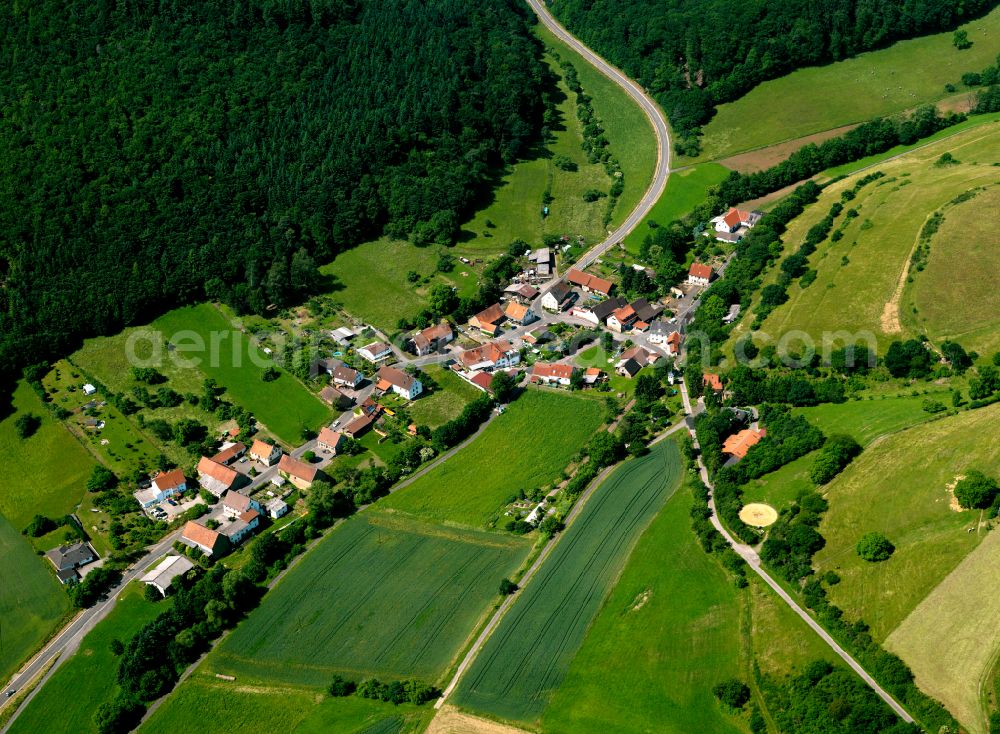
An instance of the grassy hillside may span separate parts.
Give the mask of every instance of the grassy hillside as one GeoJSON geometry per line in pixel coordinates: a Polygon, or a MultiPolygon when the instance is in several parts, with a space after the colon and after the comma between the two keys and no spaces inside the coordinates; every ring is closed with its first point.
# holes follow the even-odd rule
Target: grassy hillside
{"type": "Polygon", "coordinates": [[[262,371],[272,362],[252,344],[244,333],[233,327],[217,308],[208,303],[174,310],[155,321],[153,327],[178,346],[173,356],[197,361],[197,369],[226,388],[231,399],[242,405],[281,440],[291,446],[300,443],[302,428],[317,429],[332,416],[330,409],[290,374],[284,372],[276,381],[264,382],[261,378],[262,371]],[[201,348],[191,346],[195,340],[200,340],[201,348]],[[218,345],[218,349],[211,349],[213,343],[218,345]]]}
{"type": "Polygon", "coordinates": [[[596,401],[559,393],[528,390],[491,423],[480,436],[456,455],[384,501],[379,505],[430,519],[480,526],[493,521],[504,504],[521,489],[529,490],[548,485],[558,479],[574,454],[580,450],[602,422],[602,406],[596,401]]]}
{"type": "Polygon", "coordinates": [[[531,546],[523,539],[480,532],[449,529],[369,512],[347,521],[304,558],[265,599],[261,606],[230,634],[207,663],[212,670],[282,684],[324,686],[335,672],[357,681],[373,676],[392,679],[416,677],[428,683],[436,682],[452,662],[496,594],[501,579],[515,572],[531,546]]]}
{"type": "Polygon", "coordinates": [[[557,691],[591,623],[617,579],[641,533],[680,483],[682,465],[679,452],[674,442],[664,442],[652,448],[648,455],[624,463],[598,488],[535,576],[502,620],[463,677],[454,697],[456,705],[507,719],[534,721],[542,714],[550,697],[557,691]]]}
{"type": "Polygon", "coordinates": [[[981,214],[1000,210],[1000,188],[995,186],[975,195],[972,199],[948,208],[943,212],[944,222],[930,241],[930,248],[925,271],[912,273],[913,281],[905,290],[901,315],[912,330],[924,332],[935,344],[948,339],[959,341],[966,348],[986,355],[1000,349],[1000,291],[996,287],[995,279],[983,275],[1000,273],[1000,249],[997,245],[996,223],[994,218],[981,214]]]}
{"type": "Polygon", "coordinates": [[[144,625],[164,610],[169,602],[153,603],[146,601],[143,596],[144,585],[136,582],[121,592],[114,609],[83,640],[79,649],[57,669],[9,730],[13,734],[96,734],[98,730],[93,718],[98,706],[114,699],[118,687],[110,684],[116,674],[119,659],[109,650],[113,638],[126,641],[144,625]]]}
{"type": "MultiPolygon", "coordinates": [[[[886,176],[862,188],[856,199],[844,207],[858,211],[858,216],[848,222],[844,213],[833,224],[844,231],[841,241],[824,240],[809,259],[809,267],[818,271],[816,280],[805,288],[797,281],[788,288],[789,301],[773,310],[761,329],[776,339],[792,330],[802,330],[821,345],[824,334],[845,330],[863,335],[870,332],[882,347],[905,333],[906,320],[900,321],[900,310],[910,257],[925,220],[935,211],[970,188],[1000,182],[1000,168],[996,167],[1000,126],[994,123],[978,127],[877,166],[886,176]],[[936,165],[938,158],[946,151],[962,162],[954,165],[936,165]]],[[[825,189],[818,202],[791,223],[784,239],[786,256],[798,248],[810,227],[825,216],[844,190],[852,187],[859,173],[825,189]]],[[[954,318],[980,317],[979,303],[960,298],[954,318]]],[[[752,314],[746,314],[735,331],[737,338],[747,330],[752,314]]],[[[780,269],[772,267],[764,282],[774,282],[780,269]]]]}
{"type": "Polygon", "coordinates": [[[826,490],[830,506],[819,529],[828,544],[814,558],[817,571],[835,570],[843,580],[828,591],[831,601],[842,608],[850,619],[861,617],[871,626],[874,638],[881,641],[982,541],[984,531],[966,532],[978,523],[980,512],[952,510],[948,486],[971,467],[993,474],[1000,473],[1000,447],[994,439],[992,427],[1000,420],[1000,405],[994,405],[899,432],[867,448],[826,490]],[[854,548],[861,535],[874,529],[884,533],[898,549],[888,561],[872,564],[859,559],[854,548]]]}
{"type": "Polygon", "coordinates": [[[711,160],[885,115],[898,112],[951,96],[943,86],[948,83],[957,84],[963,72],[978,71],[993,63],[1000,49],[995,40],[1000,34],[1000,11],[999,7],[986,16],[963,26],[973,43],[972,48],[960,51],[953,46],[951,32],[898,42],[890,47],[824,66],[799,69],[786,76],[761,84],[739,100],[720,106],[714,118],[704,129],[703,151],[698,160],[711,160]]]}

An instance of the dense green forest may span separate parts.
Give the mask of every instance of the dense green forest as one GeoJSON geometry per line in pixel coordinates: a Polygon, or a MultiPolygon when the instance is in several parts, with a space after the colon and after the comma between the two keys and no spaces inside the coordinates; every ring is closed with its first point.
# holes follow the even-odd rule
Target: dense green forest
{"type": "Polygon", "coordinates": [[[950,29],[994,7],[998,0],[783,0],[776,2],[733,0],[551,0],[551,9],[574,34],[649,89],[662,105],[677,135],[674,146],[680,152],[698,152],[698,128],[709,120],[715,105],[740,97],[760,82],[781,76],[797,68],[838,60],[903,39],[950,29]]]}
{"type": "Polygon", "coordinates": [[[139,2],[135,0],[16,0],[0,4],[0,376],[10,378],[21,365],[67,352],[82,335],[111,332],[174,305],[207,297],[222,299],[243,313],[285,304],[316,285],[316,264],[363,240],[385,233],[411,237],[417,244],[449,240],[499,165],[517,159],[541,134],[544,110],[538,87],[547,81],[539,44],[530,33],[531,13],[517,0],[223,0],[139,2]]]}

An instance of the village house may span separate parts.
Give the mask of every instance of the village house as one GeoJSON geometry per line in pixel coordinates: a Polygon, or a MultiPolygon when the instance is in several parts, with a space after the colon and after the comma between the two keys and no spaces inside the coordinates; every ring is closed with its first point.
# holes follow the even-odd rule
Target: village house
{"type": "Polygon", "coordinates": [[[378,380],[376,386],[376,393],[383,394],[390,390],[406,400],[412,400],[422,393],[423,389],[421,381],[412,375],[393,367],[384,366],[378,370],[378,380]]]}
{"type": "Polygon", "coordinates": [[[654,304],[650,304],[645,298],[638,298],[630,304],[640,321],[646,322],[647,325],[657,319],[663,311],[662,307],[654,304]]]}
{"type": "Polygon", "coordinates": [[[194,568],[194,563],[186,557],[177,555],[167,555],[151,570],[139,579],[144,583],[157,589],[163,597],[167,596],[174,580],[194,568]]]}
{"type": "Polygon", "coordinates": [[[316,478],[318,471],[317,467],[286,454],[282,456],[279,462],[278,467],[279,474],[290,482],[299,489],[308,489],[316,478]]]}
{"type": "Polygon", "coordinates": [[[738,241],[744,232],[754,226],[764,214],[759,211],[745,211],[732,207],[726,214],[715,217],[710,221],[714,226],[717,238],[724,241],[738,241]],[[730,235],[737,235],[735,240],[730,235]]]}
{"type": "Polygon", "coordinates": [[[324,426],[320,431],[317,440],[318,447],[337,455],[342,447],[346,438],[341,432],[332,430],[331,428],[324,426]]]}
{"type": "Polygon", "coordinates": [[[230,465],[243,456],[246,452],[246,447],[243,443],[235,442],[226,442],[221,447],[219,452],[211,457],[212,460],[223,465],[230,465]]]}
{"type": "Polygon", "coordinates": [[[251,460],[258,462],[267,467],[274,465],[280,458],[282,454],[282,450],[280,446],[258,439],[253,442],[249,453],[251,460]]]}
{"type": "Polygon", "coordinates": [[[618,297],[606,299],[591,306],[584,304],[579,304],[572,307],[569,312],[571,316],[583,319],[591,323],[596,326],[604,325],[609,316],[617,309],[627,305],[627,300],[618,297]]]}
{"type": "Polygon", "coordinates": [[[146,509],[165,500],[170,497],[185,492],[187,488],[187,481],[182,470],[176,469],[169,472],[159,473],[152,481],[150,487],[134,492],[133,495],[142,508],[146,509]]]}
{"type": "Polygon", "coordinates": [[[632,328],[632,327],[639,318],[631,305],[627,304],[615,310],[607,319],[607,325],[609,329],[618,333],[622,333],[632,328]]]}
{"type": "Polygon", "coordinates": [[[491,387],[492,383],[493,375],[487,372],[477,371],[478,372],[466,373],[466,378],[471,384],[484,392],[492,395],[492,391],[491,387]]]}
{"type": "Polygon", "coordinates": [[[475,371],[486,371],[491,372],[498,369],[506,369],[520,363],[520,353],[509,342],[502,340],[489,342],[479,347],[462,352],[459,356],[458,361],[466,370],[475,371]]]}
{"type": "Polygon", "coordinates": [[[530,373],[530,380],[534,383],[544,385],[549,385],[570,386],[574,372],[574,366],[567,364],[550,364],[538,362],[534,364],[530,373]]]}
{"type": "Polygon", "coordinates": [[[410,341],[414,352],[419,356],[425,356],[451,342],[454,338],[454,332],[450,324],[443,320],[441,323],[424,329],[413,336],[410,341]]]}
{"type": "Polygon", "coordinates": [[[289,505],[280,498],[275,497],[267,501],[265,508],[269,517],[273,519],[279,519],[289,512],[289,505]]]}
{"type": "Polygon", "coordinates": [[[566,275],[566,279],[568,283],[578,286],[588,293],[595,293],[605,297],[609,296],[614,286],[613,282],[581,271],[576,269],[570,269],[566,275]]]}
{"type": "Polygon", "coordinates": [[[253,508],[242,513],[220,530],[221,534],[228,539],[231,546],[239,545],[242,541],[248,537],[259,527],[260,521],[260,513],[253,508]]]}
{"type": "Polygon", "coordinates": [[[608,379],[605,372],[595,367],[589,367],[584,371],[583,378],[584,385],[593,386],[608,379]]]}
{"type": "Polygon", "coordinates": [[[681,334],[677,331],[673,331],[667,338],[665,345],[667,356],[678,356],[680,353],[682,338],[681,334]]]}
{"type": "Polygon", "coordinates": [[[350,408],[354,401],[333,385],[328,385],[320,391],[319,396],[322,400],[333,407],[344,410],[350,408]]]}
{"type": "Polygon", "coordinates": [[[639,371],[646,366],[655,363],[659,357],[655,352],[652,352],[640,346],[634,346],[622,353],[616,366],[616,371],[619,375],[630,378],[634,378],[639,371]]]}
{"type": "Polygon", "coordinates": [[[233,469],[206,457],[202,457],[197,466],[199,478],[199,484],[205,489],[217,497],[221,497],[224,492],[238,487],[245,481],[244,477],[233,469]]]}
{"type": "Polygon", "coordinates": [[[246,495],[236,492],[227,492],[223,498],[223,510],[225,517],[234,518],[251,509],[260,511],[260,506],[258,502],[246,495]]]}
{"type": "Polygon", "coordinates": [[[376,341],[363,347],[358,350],[358,354],[370,362],[375,363],[388,358],[392,355],[392,350],[389,344],[376,341]]]}
{"type": "Polygon", "coordinates": [[[703,387],[711,390],[715,393],[720,394],[723,392],[724,388],[719,375],[712,373],[703,373],[703,387]]]}
{"type": "Polygon", "coordinates": [[[356,336],[356,332],[352,329],[345,327],[340,327],[329,332],[330,337],[341,346],[348,346],[351,340],[356,336]]]}
{"type": "Polygon", "coordinates": [[[722,453],[730,457],[730,461],[735,462],[745,457],[749,449],[760,441],[766,434],[766,429],[755,430],[748,428],[730,436],[723,442],[722,453]]]}
{"type": "Polygon", "coordinates": [[[346,425],[343,429],[343,434],[349,438],[356,439],[365,434],[371,427],[374,424],[376,416],[370,414],[365,413],[355,418],[346,425]]]}
{"type": "Polygon", "coordinates": [[[527,305],[535,299],[539,293],[538,289],[526,283],[514,283],[504,288],[504,293],[516,300],[527,305]]]}
{"type": "Polygon", "coordinates": [[[229,549],[228,539],[218,532],[207,527],[195,521],[189,521],[185,524],[179,540],[186,545],[199,550],[206,555],[216,557],[224,555],[229,549]]]}
{"type": "Polygon", "coordinates": [[[541,299],[542,306],[547,310],[554,312],[558,312],[564,310],[572,301],[575,295],[570,285],[563,281],[559,281],[550,288],[541,299]]]}
{"type": "Polygon", "coordinates": [[[97,560],[98,556],[89,543],[82,541],[70,544],[61,545],[49,551],[45,555],[55,569],[59,581],[64,584],[80,577],[76,569],[97,560]]]}
{"type": "Polygon", "coordinates": [[[708,286],[712,279],[714,274],[712,267],[706,264],[694,263],[690,266],[687,282],[693,285],[708,286]]]}
{"type": "Polygon", "coordinates": [[[364,377],[362,373],[348,366],[341,361],[332,358],[320,360],[320,366],[331,376],[333,384],[340,387],[355,388],[363,381],[364,377]]]}
{"type": "Polygon", "coordinates": [[[496,303],[473,316],[468,323],[469,327],[478,329],[483,333],[490,336],[496,335],[500,330],[500,326],[505,318],[504,312],[501,305],[496,303]]]}
{"type": "Polygon", "coordinates": [[[534,322],[538,317],[529,306],[513,301],[508,303],[504,313],[507,319],[519,325],[525,325],[534,322]]]}

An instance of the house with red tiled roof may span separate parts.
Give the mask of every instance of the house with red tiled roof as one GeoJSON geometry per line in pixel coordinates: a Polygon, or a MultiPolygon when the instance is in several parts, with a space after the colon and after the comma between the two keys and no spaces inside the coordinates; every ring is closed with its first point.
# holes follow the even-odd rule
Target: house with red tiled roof
{"type": "Polygon", "coordinates": [[[687,282],[691,284],[705,286],[709,285],[714,275],[712,267],[706,264],[694,263],[690,266],[687,282]]]}
{"type": "Polygon", "coordinates": [[[584,384],[592,386],[607,379],[607,374],[599,368],[593,367],[589,367],[584,371],[583,378],[584,384]]]}
{"type": "Polygon", "coordinates": [[[180,538],[181,542],[191,547],[196,548],[206,555],[216,557],[223,555],[229,550],[229,541],[222,534],[194,521],[188,521],[183,528],[180,538]]]}
{"type": "Polygon", "coordinates": [[[329,451],[337,455],[346,438],[341,432],[335,431],[328,427],[324,426],[320,431],[317,440],[317,445],[321,448],[329,451]]]}
{"type": "Polygon", "coordinates": [[[254,499],[238,492],[227,492],[223,497],[223,511],[225,515],[230,518],[234,518],[247,511],[252,509],[260,511],[260,504],[254,499]]]}
{"type": "Polygon", "coordinates": [[[414,352],[419,356],[424,356],[441,347],[451,342],[454,337],[454,332],[450,323],[443,321],[438,324],[434,325],[422,330],[413,336],[410,341],[414,352]]]}
{"type": "Polygon", "coordinates": [[[217,463],[226,465],[230,465],[246,453],[246,447],[243,443],[235,442],[228,442],[223,444],[219,452],[210,458],[217,463]]]}
{"type": "Polygon", "coordinates": [[[208,457],[202,457],[197,466],[200,485],[217,497],[221,497],[224,492],[242,485],[245,481],[245,477],[228,466],[219,463],[208,457]]]}
{"type": "Polygon", "coordinates": [[[249,453],[251,460],[261,463],[265,466],[270,467],[278,461],[282,453],[281,447],[256,438],[252,445],[249,453]]]}
{"type": "Polygon", "coordinates": [[[552,364],[539,362],[534,364],[529,374],[529,378],[532,383],[544,385],[551,385],[570,386],[575,369],[573,366],[568,364],[552,364]]]}
{"type": "Polygon", "coordinates": [[[718,374],[710,373],[703,373],[703,387],[711,390],[716,393],[722,393],[724,389],[720,376],[718,374]]]}
{"type": "Polygon", "coordinates": [[[318,473],[317,467],[304,461],[294,458],[289,455],[283,455],[278,464],[278,470],[280,475],[289,481],[299,489],[308,489],[316,478],[318,473]]]}
{"type": "Polygon", "coordinates": [[[504,340],[497,340],[463,352],[458,356],[458,361],[466,370],[475,371],[486,371],[490,372],[499,369],[505,369],[520,363],[520,353],[508,342],[504,340]]]}
{"type": "Polygon", "coordinates": [[[748,450],[759,442],[766,434],[766,430],[762,429],[758,430],[754,430],[748,428],[730,436],[723,442],[722,453],[727,455],[737,460],[744,458],[748,450]]]}
{"type": "Polygon", "coordinates": [[[607,325],[609,329],[618,333],[622,333],[628,330],[638,321],[638,316],[631,304],[627,304],[615,310],[607,319],[607,325]]]}
{"type": "Polygon", "coordinates": [[[622,376],[632,378],[636,376],[641,369],[656,362],[660,356],[658,353],[650,351],[641,346],[636,345],[626,350],[619,355],[619,359],[616,365],[616,372],[622,376]]]}
{"type": "Polygon", "coordinates": [[[576,269],[570,269],[566,275],[566,279],[570,284],[578,286],[588,293],[596,293],[605,297],[609,296],[614,286],[613,282],[581,271],[576,269]]]}
{"type": "Polygon", "coordinates": [[[487,308],[470,318],[469,323],[470,328],[476,328],[488,335],[492,336],[498,333],[501,324],[505,318],[504,310],[501,305],[498,303],[487,308]]]}
{"type": "Polygon", "coordinates": [[[538,318],[528,305],[522,304],[515,301],[509,301],[504,313],[507,319],[520,325],[525,325],[534,322],[538,318]]]}
{"type": "Polygon", "coordinates": [[[233,546],[238,545],[258,528],[260,523],[260,514],[259,510],[251,508],[234,517],[230,523],[220,529],[220,533],[228,539],[229,543],[233,546]]]}
{"type": "Polygon", "coordinates": [[[363,347],[358,350],[358,354],[367,360],[374,363],[389,358],[392,354],[392,350],[389,344],[377,341],[363,347]]]}
{"type": "Polygon", "coordinates": [[[404,399],[411,400],[418,396],[423,390],[422,382],[414,376],[393,367],[385,367],[379,368],[376,390],[380,395],[391,390],[404,399]]]}
{"type": "Polygon", "coordinates": [[[363,414],[355,418],[343,428],[343,434],[352,439],[356,439],[365,434],[375,422],[376,414],[363,413],[363,414]]]}

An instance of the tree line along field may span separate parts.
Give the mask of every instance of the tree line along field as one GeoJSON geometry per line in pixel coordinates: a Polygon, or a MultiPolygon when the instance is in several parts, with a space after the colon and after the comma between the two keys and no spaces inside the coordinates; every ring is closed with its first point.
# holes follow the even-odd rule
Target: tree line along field
{"type": "Polygon", "coordinates": [[[231,633],[205,664],[212,670],[236,675],[238,679],[321,687],[336,673],[357,681],[372,676],[388,679],[415,677],[433,684],[451,664],[496,594],[501,579],[514,573],[528,554],[530,542],[512,536],[431,525],[372,510],[348,520],[313,550],[267,595],[262,605],[231,633]]]}
{"type": "MultiPolygon", "coordinates": [[[[994,629],[985,630],[978,610],[973,618],[953,613],[957,605],[973,604],[972,597],[962,596],[976,577],[979,583],[990,576],[982,569],[998,562],[995,544],[985,545],[986,532],[980,511],[954,511],[949,488],[957,478],[973,467],[995,477],[1000,471],[1000,449],[993,436],[1000,414],[1000,405],[992,405],[898,432],[869,447],[845,471],[828,485],[825,493],[830,505],[819,528],[827,543],[813,558],[818,574],[833,570],[843,579],[827,591],[831,602],[844,610],[846,619],[862,618],[870,625],[873,637],[898,652],[933,694],[967,726],[976,726],[983,712],[969,713],[969,702],[992,666],[999,648],[994,629]],[[888,561],[869,564],[858,557],[854,548],[860,536],[873,529],[885,534],[897,549],[888,561]],[[972,637],[987,650],[960,663],[956,657],[972,637]],[[919,635],[933,628],[933,644],[919,635]]],[[[985,600],[991,625],[1000,613],[992,595],[985,600]]]]}
{"type": "Polygon", "coordinates": [[[10,734],[97,734],[98,730],[94,720],[94,714],[101,704],[112,701],[117,693],[117,687],[114,683],[118,662],[110,647],[113,639],[127,641],[145,624],[151,621],[170,604],[169,600],[153,603],[143,598],[144,584],[135,582],[119,592],[115,607],[83,640],[77,651],[57,669],[14,722],[9,730],[10,734]]]}
{"type": "Polygon", "coordinates": [[[474,441],[448,460],[398,492],[380,502],[380,506],[427,519],[481,527],[496,519],[502,506],[521,489],[525,491],[546,486],[561,478],[561,472],[601,424],[603,410],[600,402],[568,394],[528,389],[489,424],[474,441]]]}
{"type": "Polygon", "coordinates": [[[221,680],[197,670],[150,717],[138,730],[142,734],[175,734],[182,731],[192,734],[215,734],[222,722],[234,732],[286,732],[298,734],[409,734],[422,730],[434,710],[427,706],[419,708],[411,704],[392,705],[359,697],[329,698],[313,689],[286,686],[272,687],[221,680]]]}
{"type": "Polygon", "coordinates": [[[266,382],[260,378],[264,368],[256,365],[270,365],[270,361],[244,333],[230,324],[220,311],[210,303],[173,310],[155,321],[152,326],[166,337],[168,341],[177,340],[176,347],[170,354],[200,360],[196,368],[206,376],[214,379],[225,388],[232,400],[248,410],[280,440],[289,445],[297,445],[301,440],[303,428],[315,430],[332,417],[331,410],[293,376],[284,370],[276,381],[266,382]],[[183,345],[191,343],[192,333],[201,339],[205,347],[185,349],[183,345]],[[214,340],[220,347],[216,350],[209,349],[214,340]]]}
{"type": "Polygon", "coordinates": [[[985,16],[963,25],[973,43],[971,49],[957,50],[952,43],[952,32],[901,41],[887,48],[823,66],[798,69],[785,76],[761,84],[736,101],[720,105],[714,117],[704,129],[703,146],[699,161],[712,160],[763,147],[914,108],[925,103],[938,102],[952,94],[944,89],[950,83],[960,87],[959,81],[963,73],[980,70],[994,62],[998,49],[994,40],[1000,32],[1000,7],[985,16]]]}
{"type": "Polygon", "coordinates": [[[990,217],[983,217],[982,212],[1000,210],[1000,188],[994,185],[964,202],[939,210],[945,219],[930,240],[926,268],[921,272],[911,272],[912,280],[904,292],[901,313],[904,322],[912,333],[924,333],[936,344],[949,339],[960,342],[966,349],[988,355],[1000,349],[1000,292],[996,287],[995,279],[985,275],[1000,273],[1000,249],[997,245],[997,236],[990,217]]]}
{"type": "MultiPolygon", "coordinates": [[[[857,210],[858,216],[845,224],[846,213],[834,221],[834,230],[843,226],[843,238],[836,242],[827,237],[810,257],[807,265],[818,272],[814,282],[803,288],[798,280],[788,287],[788,301],[774,308],[760,329],[776,339],[793,330],[802,330],[820,344],[824,332],[848,331],[873,333],[881,348],[902,335],[903,327],[898,316],[910,257],[925,219],[940,207],[971,188],[1000,181],[1000,168],[994,166],[1000,127],[995,123],[982,125],[879,165],[884,177],[866,186],[844,208],[857,210]],[[936,162],[946,151],[961,163],[937,166],[936,162]]],[[[818,201],[792,222],[783,238],[785,256],[793,254],[804,239],[808,229],[827,214],[832,203],[839,201],[841,192],[852,187],[861,173],[826,187],[818,201]]],[[[967,267],[955,262],[959,274],[950,287],[959,287],[978,272],[970,260],[967,267]]],[[[954,318],[977,315],[978,303],[963,299],[954,318]]],[[[733,332],[733,343],[746,333],[756,301],[733,332]]],[[[774,266],[764,279],[765,284],[776,281],[780,268],[774,266]]]]}
{"type": "Polygon", "coordinates": [[[464,708],[505,719],[531,722],[537,720],[562,681],[591,624],[620,573],[640,535],[680,483],[682,464],[677,446],[670,440],[652,447],[646,456],[630,460],[614,471],[593,494],[535,576],[503,618],[460,681],[452,703],[464,708]]]}
{"type": "Polygon", "coordinates": [[[49,562],[36,554],[30,542],[20,533],[37,512],[55,517],[71,513],[86,493],[85,483],[95,462],[63,426],[54,420],[28,385],[21,381],[12,397],[13,413],[0,421],[0,455],[5,471],[0,486],[0,601],[0,619],[2,623],[0,651],[0,680],[6,680],[51,632],[69,610],[69,600],[50,568],[49,562]],[[37,432],[26,440],[18,436],[14,425],[18,415],[30,413],[42,420],[37,432]]]}

